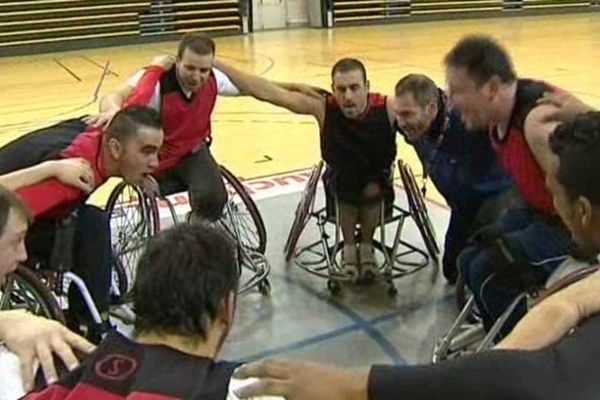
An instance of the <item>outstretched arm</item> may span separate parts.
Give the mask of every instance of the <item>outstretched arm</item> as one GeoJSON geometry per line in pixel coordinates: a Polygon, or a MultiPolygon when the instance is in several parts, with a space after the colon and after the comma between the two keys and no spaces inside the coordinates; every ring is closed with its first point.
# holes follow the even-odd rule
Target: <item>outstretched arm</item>
{"type": "Polygon", "coordinates": [[[543,348],[553,344],[558,341],[574,328],[594,313],[600,312],[600,272],[596,272],[588,277],[564,289],[544,300],[529,312],[525,316],[513,330],[496,348],[503,349],[534,350],[543,348]]]}
{"type": "Polygon", "coordinates": [[[600,316],[596,315],[587,320],[576,332],[552,346],[536,351],[489,351],[434,365],[398,366],[374,365],[368,373],[350,371],[339,368],[293,360],[269,360],[252,363],[241,367],[233,376],[239,379],[257,378],[256,380],[243,382],[235,392],[239,398],[254,398],[258,396],[281,396],[288,400],[368,400],[406,399],[413,400],[448,399],[477,399],[500,400],[517,398],[540,399],[594,398],[600,387],[593,364],[600,354],[600,347],[596,345],[600,326],[600,316]]]}
{"type": "MultiPolygon", "coordinates": [[[[88,117],[84,120],[87,124],[97,128],[98,127],[107,128],[115,114],[122,108],[124,104],[131,95],[136,87],[137,83],[133,83],[142,75],[134,75],[117,90],[106,94],[102,96],[99,102],[99,114],[88,117]]],[[[174,56],[162,55],[154,58],[148,66],[157,66],[165,70],[167,70],[173,66],[175,62],[174,56]]]]}
{"type": "Polygon", "coordinates": [[[296,92],[301,93],[319,100],[331,93],[330,92],[320,87],[300,83],[280,82],[272,82],[280,87],[288,91],[296,92]]]}
{"type": "Polygon", "coordinates": [[[94,174],[86,160],[80,159],[64,159],[62,160],[46,161],[35,166],[0,176],[0,184],[13,191],[30,186],[51,178],[57,178],[63,183],[77,188],[87,193],[91,192],[94,187],[94,174]]]}
{"type": "Polygon", "coordinates": [[[226,74],[241,91],[258,99],[287,109],[295,113],[315,116],[319,122],[323,122],[325,110],[325,101],[302,93],[287,90],[278,85],[263,78],[245,73],[220,62],[216,62],[215,67],[226,74]]]}

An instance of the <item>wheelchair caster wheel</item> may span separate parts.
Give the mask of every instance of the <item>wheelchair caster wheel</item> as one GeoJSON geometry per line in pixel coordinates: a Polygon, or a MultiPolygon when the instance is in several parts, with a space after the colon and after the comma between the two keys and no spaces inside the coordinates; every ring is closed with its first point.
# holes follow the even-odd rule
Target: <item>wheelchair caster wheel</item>
{"type": "Polygon", "coordinates": [[[271,290],[271,286],[269,281],[266,279],[265,279],[259,283],[258,288],[259,292],[263,295],[266,296],[270,295],[271,290]]]}
{"type": "Polygon", "coordinates": [[[332,280],[328,280],[327,285],[327,286],[330,291],[332,295],[339,295],[341,292],[341,287],[339,283],[339,282],[332,280]]]}
{"type": "Polygon", "coordinates": [[[395,297],[397,295],[398,291],[395,286],[391,285],[390,285],[387,290],[387,294],[391,297],[395,297]]]}

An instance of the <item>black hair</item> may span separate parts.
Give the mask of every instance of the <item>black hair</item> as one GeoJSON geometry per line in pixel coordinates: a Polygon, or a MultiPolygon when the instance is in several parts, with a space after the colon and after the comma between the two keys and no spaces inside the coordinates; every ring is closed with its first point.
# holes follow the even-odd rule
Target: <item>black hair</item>
{"type": "Polygon", "coordinates": [[[116,139],[121,142],[125,142],[136,136],[140,127],[145,127],[157,129],[162,129],[162,123],[160,115],[157,111],[149,107],[141,106],[128,106],[117,112],[106,130],[105,135],[106,139],[116,139]]]}
{"type": "Polygon", "coordinates": [[[579,115],[572,121],[559,125],[550,136],[549,141],[551,149],[559,158],[559,164],[556,179],[563,186],[568,196],[575,199],[581,196],[586,197],[595,206],[600,206],[600,112],[595,111],[579,115]]]}
{"type": "Polygon", "coordinates": [[[179,59],[181,59],[186,49],[188,49],[194,53],[202,56],[207,55],[215,55],[216,46],[214,41],[204,33],[195,32],[186,34],[180,41],[177,54],[179,59]]]}
{"type": "Polygon", "coordinates": [[[511,59],[508,53],[499,43],[489,36],[475,35],[464,37],[455,45],[445,57],[444,62],[447,67],[465,68],[469,77],[479,86],[483,85],[495,76],[498,76],[503,83],[509,83],[516,80],[516,74],[513,67],[511,59]]]}
{"type": "Polygon", "coordinates": [[[415,100],[421,107],[426,107],[433,99],[437,100],[439,96],[439,90],[436,84],[427,76],[420,74],[408,74],[398,81],[395,87],[395,96],[401,96],[406,93],[412,94],[415,100]]]}
{"type": "Polygon", "coordinates": [[[332,68],[331,73],[332,82],[334,76],[337,72],[344,73],[356,70],[360,71],[364,79],[365,84],[367,82],[367,76],[366,69],[363,63],[357,59],[353,58],[344,58],[337,61],[332,68]]]}
{"type": "Polygon", "coordinates": [[[151,239],[146,251],[139,260],[133,291],[134,307],[136,315],[135,326],[135,334],[149,332],[186,336],[192,339],[205,338],[210,324],[217,318],[228,295],[237,289],[239,277],[235,248],[229,237],[223,230],[206,224],[196,223],[192,224],[182,224],[162,232],[151,239]]]}

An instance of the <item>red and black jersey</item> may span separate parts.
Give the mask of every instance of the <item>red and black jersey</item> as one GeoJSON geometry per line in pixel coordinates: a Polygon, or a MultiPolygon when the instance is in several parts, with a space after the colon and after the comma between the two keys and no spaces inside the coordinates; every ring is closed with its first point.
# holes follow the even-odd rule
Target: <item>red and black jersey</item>
{"type": "Polygon", "coordinates": [[[155,92],[156,85],[160,82],[161,110],[162,125],[165,134],[163,146],[159,154],[160,164],[155,173],[159,174],[177,165],[184,157],[200,148],[211,133],[211,115],[216,102],[218,92],[216,79],[212,72],[207,82],[188,98],[183,92],[177,79],[175,66],[166,72],[161,67],[148,67],[131,95],[126,102],[126,105],[139,105],[148,106],[155,92]]]}
{"type": "Polygon", "coordinates": [[[216,400],[226,400],[229,384],[234,369],[240,364],[229,362],[216,362],[212,359],[190,355],[162,345],[145,345],[134,342],[117,333],[113,332],[108,335],[91,355],[82,361],[79,367],[42,391],[31,393],[23,398],[27,400],[60,400],[83,399],[108,400],[128,399],[151,400],[189,399],[216,400]]]}
{"type": "Polygon", "coordinates": [[[391,125],[386,105],[386,97],[377,93],[369,93],[367,109],[358,119],[350,119],[345,116],[335,98],[331,95],[327,97],[325,119],[323,129],[320,133],[321,156],[336,173],[338,182],[346,187],[355,185],[351,182],[361,185],[370,180],[387,179],[391,167],[396,155],[396,143],[395,132],[391,125]]]}
{"type": "Polygon", "coordinates": [[[529,147],[524,134],[524,127],[525,121],[531,110],[537,106],[538,99],[546,92],[552,92],[558,89],[540,81],[520,79],[517,84],[516,98],[507,134],[502,140],[498,139],[496,128],[491,129],[491,138],[493,146],[498,156],[500,163],[512,178],[516,184],[524,200],[537,211],[549,215],[556,214],[553,204],[552,196],[545,185],[545,174],[539,165],[529,147]]]}
{"type": "MultiPolygon", "coordinates": [[[[73,119],[33,132],[19,138],[0,149],[0,173],[5,174],[36,165],[43,161],[62,158],[83,158],[89,162],[94,172],[96,187],[100,186],[108,179],[101,153],[102,133],[98,130],[85,131],[86,127],[79,119],[73,119]]],[[[43,182],[21,189],[16,192],[19,197],[26,205],[35,219],[42,217],[54,217],[59,218],[65,216],[87,200],[88,195],[77,188],[66,185],[55,179],[50,179],[43,182]]]]}

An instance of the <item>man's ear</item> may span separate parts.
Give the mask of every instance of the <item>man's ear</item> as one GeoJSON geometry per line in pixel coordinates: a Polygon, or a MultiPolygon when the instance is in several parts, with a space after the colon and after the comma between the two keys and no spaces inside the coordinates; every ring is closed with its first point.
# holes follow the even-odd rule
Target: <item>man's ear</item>
{"type": "Polygon", "coordinates": [[[499,92],[502,85],[502,82],[498,76],[494,76],[485,84],[489,87],[487,88],[488,92],[488,96],[490,101],[494,99],[497,95],[499,92]]]}
{"type": "Polygon", "coordinates": [[[437,99],[433,99],[427,104],[426,108],[426,112],[429,117],[433,118],[438,112],[438,103],[437,99]]]}
{"type": "Polygon", "coordinates": [[[575,206],[576,217],[583,228],[587,228],[592,222],[593,214],[593,208],[589,200],[585,196],[580,196],[577,200],[575,206]]]}
{"type": "Polygon", "coordinates": [[[237,293],[234,289],[228,293],[228,294],[223,301],[222,312],[221,316],[224,322],[230,327],[232,326],[234,319],[235,311],[236,309],[237,293]]]}
{"type": "Polygon", "coordinates": [[[112,138],[108,140],[108,147],[109,153],[111,157],[112,158],[116,160],[120,159],[122,154],[123,148],[122,144],[116,139],[112,138]]]}

